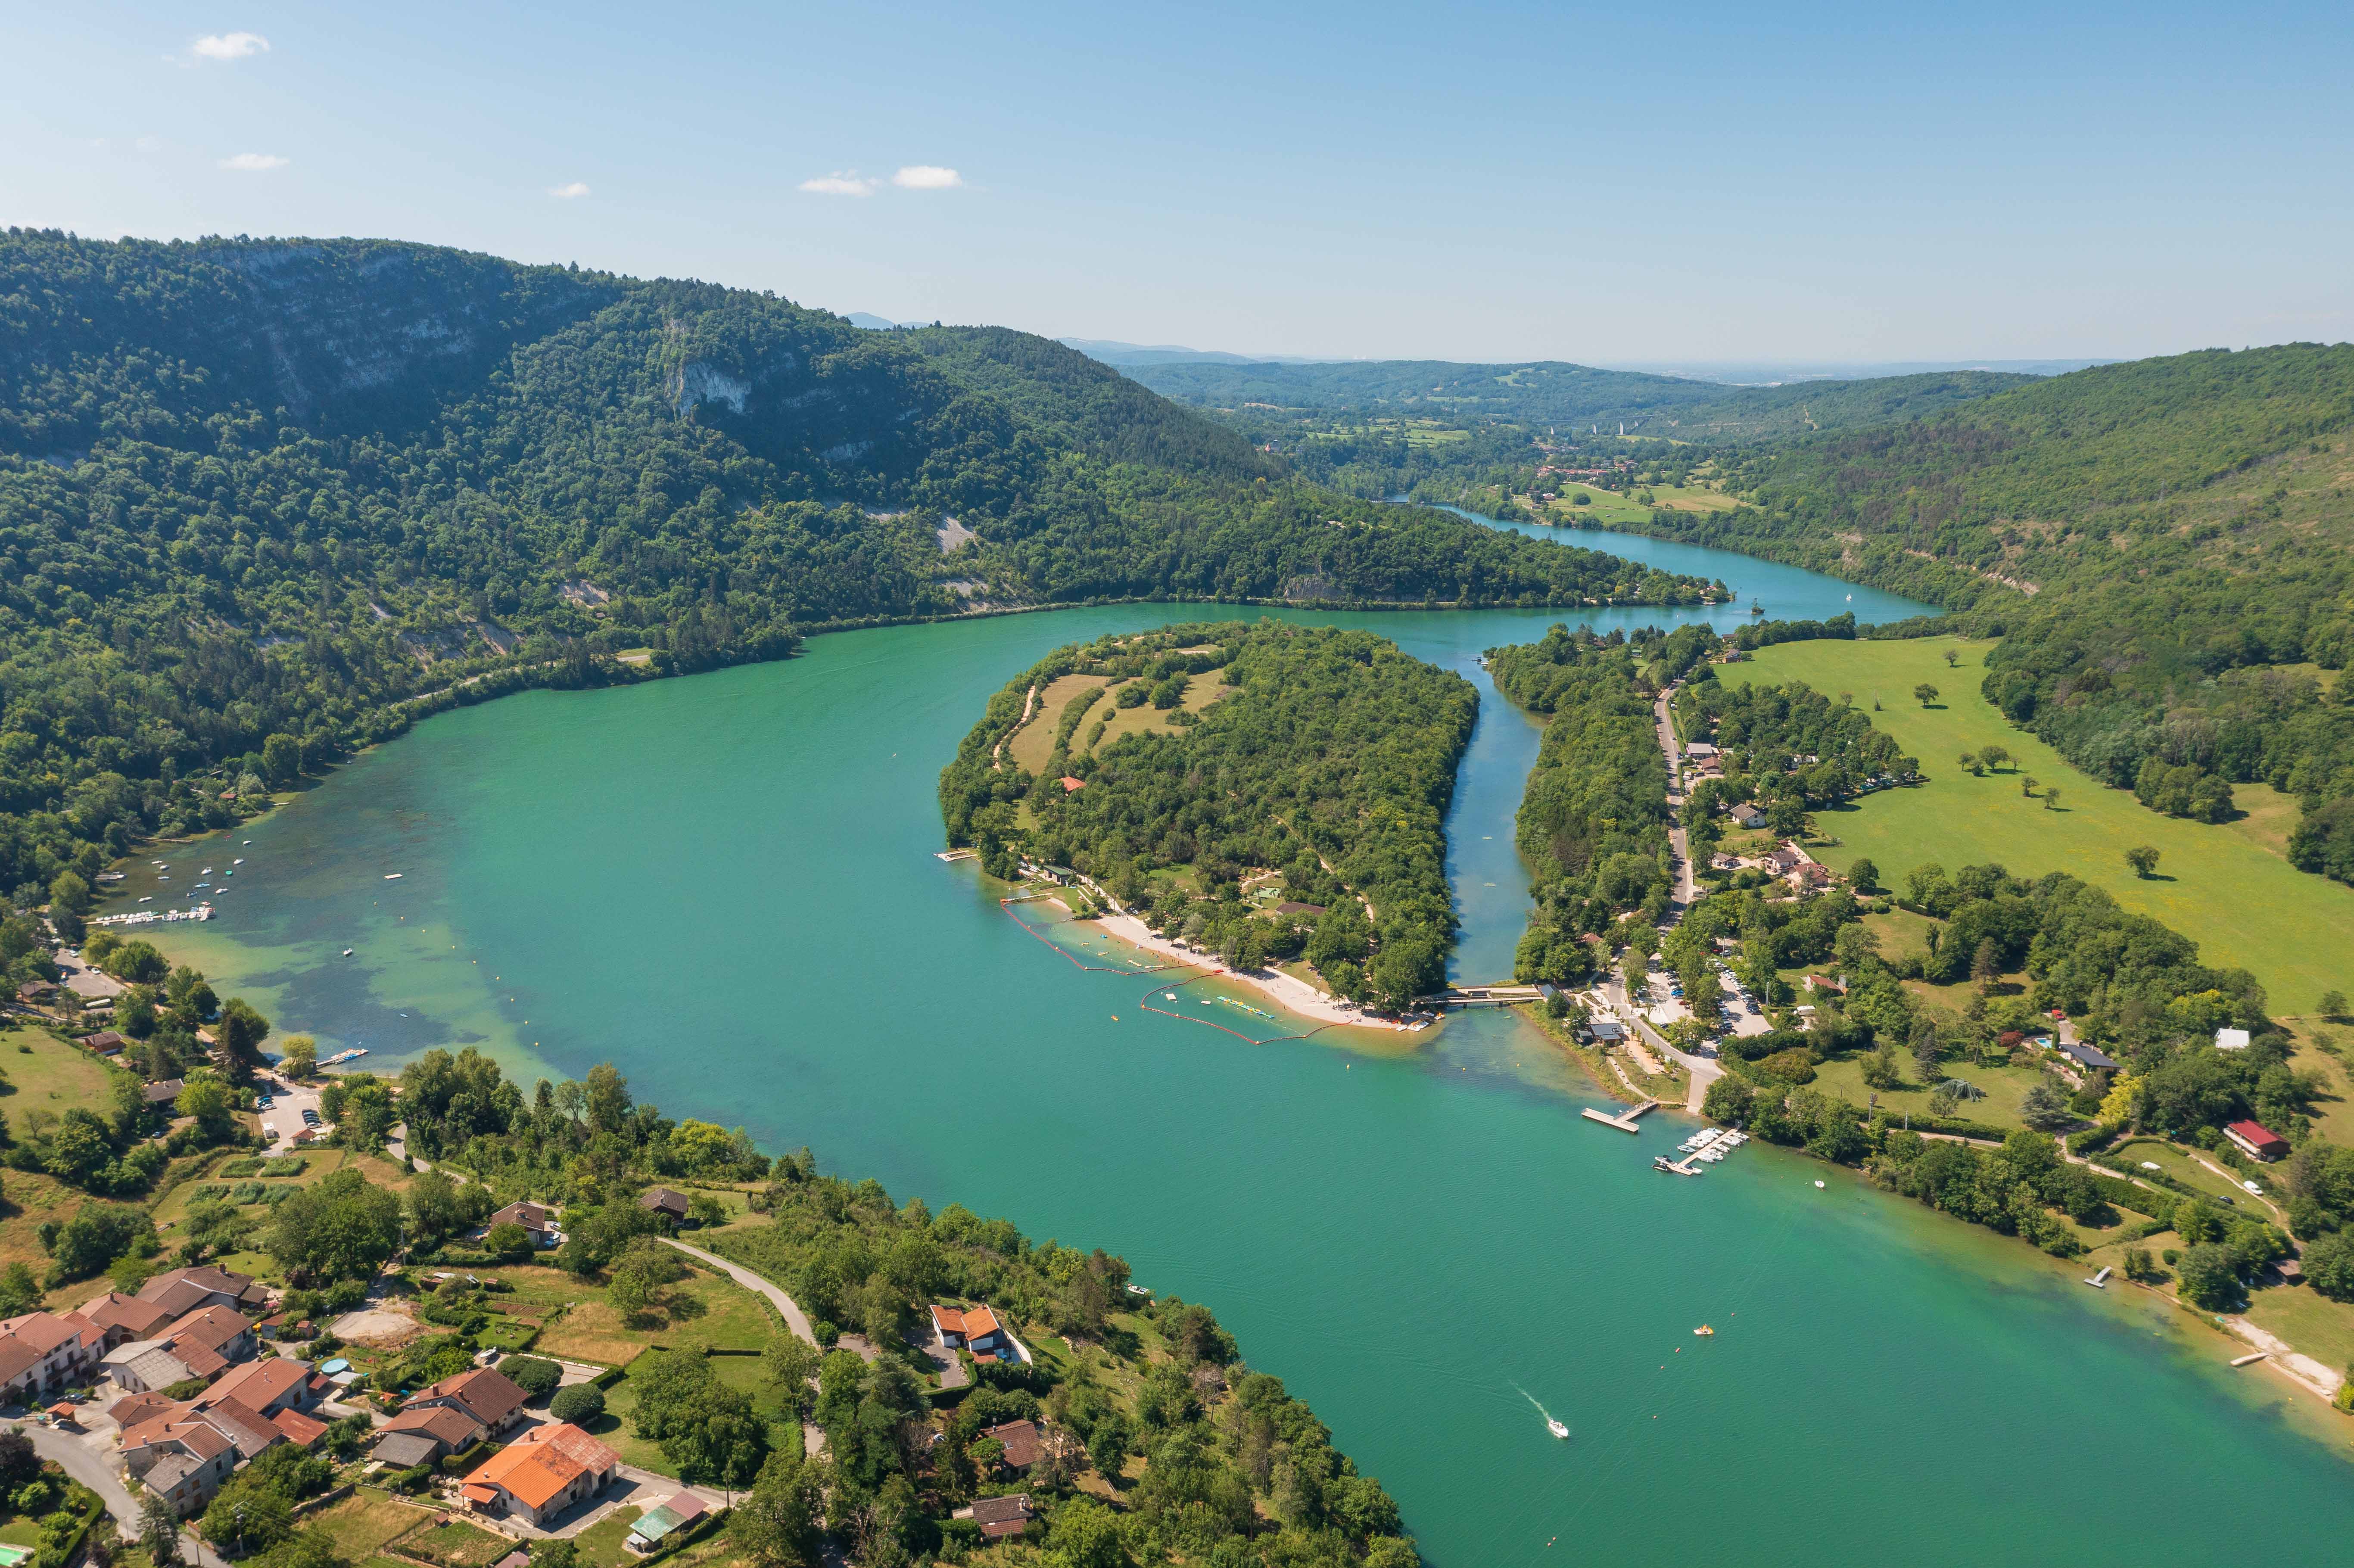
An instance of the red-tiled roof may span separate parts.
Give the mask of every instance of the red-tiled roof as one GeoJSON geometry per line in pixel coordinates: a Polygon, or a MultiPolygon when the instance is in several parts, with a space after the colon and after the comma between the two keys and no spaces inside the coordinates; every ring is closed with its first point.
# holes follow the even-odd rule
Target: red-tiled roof
{"type": "Polygon", "coordinates": [[[2243,1120],[2229,1125],[2228,1130],[2256,1145],[2285,1144],[2285,1139],[2253,1120],[2243,1120]]]}
{"type": "Polygon", "coordinates": [[[582,1474],[610,1472],[620,1464],[618,1454],[574,1425],[561,1424],[531,1429],[473,1471],[466,1495],[472,1498],[474,1485],[502,1489],[536,1510],[544,1507],[582,1474]]]}

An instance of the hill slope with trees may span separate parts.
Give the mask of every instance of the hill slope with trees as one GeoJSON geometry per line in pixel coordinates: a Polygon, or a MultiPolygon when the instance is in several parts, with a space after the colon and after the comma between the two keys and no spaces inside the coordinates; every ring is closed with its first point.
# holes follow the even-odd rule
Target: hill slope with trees
{"type": "Polygon", "coordinates": [[[2004,639],[1988,661],[1987,696],[2088,772],[2176,815],[2228,816],[2228,784],[2262,781],[2299,797],[2303,816],[2289,850],[2299,867],[2354,882],[2354,711],[2340,676],[2354,649],[2354,345],[2295,344],[2236,353],[2219,350],[2089,369],[2003,394],[1928,420],[1810,439],[1778,450],[1725,454],[1726,482],[1745,504],[1712,514],[1656,514],[1644,531],[1803,565],[1941,603],[1956,612],[1952,629],[2004,639]]]}
{"type": "Polygon", "coordinates": [[[1083,870],[1155,927],[1246,969],[1303,957],[1337,993],[1396,1008],[1441,987],[1456,923],[1445,871],[1444,817],[1479,706],[1472,685],[1364,632],[1263,622],[1184,625],[1059,649],[999,693],[940,779],[949,843],[975,845],[993,875],[1015,876],[1020,854],[1083,870]],[[1009,743],[1024,722],[1055,726],[1054,749],[1034,774],[1011,761],[1009,743]],[[1102,721],[1083,737],[1081,726],[1150,704],[1169,714],[1169,723],[1097,745],[1102,721]],[[1040,694],[1077,688],[1053,711],[1036,705],[1040,694]],[[1186,703],[1195,684],[1210,687],[1208,703],[1186,703]]]}
{"type": "Polygon", "coordinates": [[[1241,439],[1053,343],[987,328],[875,334],[765,293],[579,270],[381,240],[95,241],[16,228],[0,240],[0,894],[33,905],[69,867],[84,876],[142,834],[223,825],[245,797],[401,730],[420,711],[527,684],[588,684],[785,655],[810,629],[1098,598],[1180,597],[1416,604],[1697,598],[1707,586],[1416,510],[1378,507],[1321,492],[1241,439]]]}

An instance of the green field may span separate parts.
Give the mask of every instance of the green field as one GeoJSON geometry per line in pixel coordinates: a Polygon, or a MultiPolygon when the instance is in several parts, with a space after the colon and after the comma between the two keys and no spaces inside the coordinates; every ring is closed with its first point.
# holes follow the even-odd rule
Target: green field
{"type": "MultiPolygon", "coordinates": [[[[1953,1116],[2012,1129],[2024,1128],[2018,1108],[2027,1091],[2044,1079],[2040,1068],[2027,1066],[1982,1067],[1967,1063],[1947,1063],[1939,1070],[1946,1075],[1964,1079],[1986,1092],[1984,1098],[1957,1106],[1953,1116]]],[[[1900,1052],[1899,1065],[1904,1075],[1903,1087],[1873,1092],[1862,1083],[1861,1061],[1850,1057],[1819,1065],[1812,1087],[1842,1097],[1860,1107],[1870,1105],[1874,1092],[1878,1093],[1878,1108],[1900,1117],[1905,1113],[1930,1115],[1930,1087],[1918,1083],[1915,1065],[1900,1052]]]]}
{"type": "Polygon", "coordinates": [[[61,1039],[41,1027],[14,1029],[0,1036],[0,1074],[5,1074],[5,1088],[0,1090],[0,1107],[14,1123],[20,1123],[27,1112],[40,1108],[55,1114],[79,1107],[107,1115],[112,1106],[111,1082],[114,1071],[88,1051],[61,1039]]]}
{"type": "MultiPolygon", "coordinates": [[[[2126,907],[2147,914],[2199,941],[2205,962],[2250,969],[2265,987],[2274,1013],[2306,1015],[2327,989],[2354,991],[2354,889],[2299,872],[2264,847],[2257,833],[2164,817],[2078,772],[2044,744],[2006,721],[1978,693],[1988,644],[1947,638],[1882,641],[1827,641],[1782,644],[1717,673],[1727,683],[1801,680],[1828,694],[1852,693],[1859,706],[1882,705],[1872,717],[1922,763],[1925,785],[1879,793],[1817,816],[1819,831],[1842,842],[1815,853],[1837,871],[1869,856],[1891,882],[1931,860],[1948,868],[1997,862],[2020,876],[2062,871],[2109,890],[2126,907]],[[1990,744],[2005,746],[2017,758],[2006,771],[1973,778],[1955,759],[1990,744]],[[2124,850],[2146,843],[2162,852],[2156,878],[2138,880],[2123,860],[2124,850]],[[2023,774],[2062,789],[2058,810],[2020,795],[2023,774]],[[1910,694],[1923,681],[1939,687],[1938,705],[1924,708],[1910,694]],[[1946,666],[1948,649],[1959,655],[1959,668],[1946,666]]],[[[2251,789],[2252,821],[2277,817],[2277,802],[2251,789]]]]}

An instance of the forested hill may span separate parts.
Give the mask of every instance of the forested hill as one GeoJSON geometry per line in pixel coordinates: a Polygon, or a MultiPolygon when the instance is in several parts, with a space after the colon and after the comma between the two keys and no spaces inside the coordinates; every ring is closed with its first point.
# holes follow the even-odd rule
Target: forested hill
{"type": "Polygon", "coordinates": [[[765,293],[515,263],[448,249],[377,240],[86,241],[51,231],[8,230],[0,250],[0,896],[32,904],[68,865],[85,874],[142,833],[221,822],[255,787],[398,731],[417,706],[535,683],[591,683],[779,655],[810,628],[1096,598],[1153,596],[1407,604],[1693,600],[1709,586],[1417,510],[1334,498],[1224,429],[1055,344],[987,328],[874,333],[765,293]]]}
{"type": "Polygon", "coordinates": [[[1427,360],[1309,364],[1145,363],[1122,366],[1127,375],[1170,399],[1257,421],[1354,413],[1385,418],[1419,417],[1459,426],[1498,420],[1530,426],[1600,427],[1606,434],[1624,422],[1629,433],[1686,440],[1744,441],[1914,418],[2033,381],[2033,377],[2009,373],[1966,371],[1749,387],[1556,362],[1487,366],[1427,360]]]}
{"type": "Polygon", "coordinates": [[[975,846],[991,874],[1013,879],[1020,857],[1080,869],[1161,930],[1246,969],[1304,957],[1334,992],[1395,1009],[1443,985],[1456,924],[1445,869],[1444,819],[1479,705],[1473,686],[1363,630],[1261,622],[1180,625],[1060,648],[1000,691],[941,776],[940,795],[949,843],[975,846]]]}
{"type": "Polygon", "coordinates": [[[2229,811],[2228,795],[2204,781],[2264,782],[2299,796],[2305,814],[2290,851],[2299,866],[2354,882],[2354,708],[2340,673],[2354,656],[2354,345],[2295,344],[2236,353],[2218,350],[2082,370],[1916,423],[1817,438],[1729,459],[1727,483],[1749,504],[1706,517],[1659,513],[1649,531],[1806,565],[1948,605],[1967,629],[2005,639],[1989,659],[1986,694],[2087,770],[2169,811],[2213,817],[2229,811]]]}

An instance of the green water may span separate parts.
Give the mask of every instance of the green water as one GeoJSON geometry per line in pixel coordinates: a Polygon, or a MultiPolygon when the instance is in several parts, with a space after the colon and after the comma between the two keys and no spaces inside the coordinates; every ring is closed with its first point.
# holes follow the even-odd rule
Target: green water
{"type": "MultiPolygon", "coordinates": [[[[241,855],[215,923],[161,939],[331,1048],[365,1044],[376,1067],[432,1044],[480,1044],[526,1075],[611,1061],[666,1111],[747,1126],[769,1149],[812,1145],[827,1167],[1129,1256],[1141,1283],[1213,1304],[1257,1364],[1282,1374],[1396,1495],[1432,1563],[1678,1563],[1724,1552],[1742,1564],[2109,1563],[2237,1558],[2254,1530],[2272,1562],[2342,1562],[2354,1518],[2354,1476],[2260,1374],[2221,1372],[2215,1338],[2123,1292],[2093,1293],[2015,1244],[1946,1221],[1785,1153],[1752,1145],[1694,1182],[1647,1168],[1690,1124],[1660,1117],[1636,1139],[1578,1119],[1591,1090],[1511,1016],[1467,1014],[1408,1048],[1324,1037],[1262,1044],[1140,1010],[1151,980],[1078,969],[1002,912],[970,868],[938,862],[935,774],[991,692],[1052,646],[1108,630],[1215,612],[1123,607],[823,637],[799,661],[597,694],[530,694],[434,719],[246,832],[174,852],[171,882],[130,887],[175,896],[241,855]],[[1522,1389],[1575,1428],[1553,1441],[1522,1389]]],[[[1478,675],[1479,650],[1542,633],[1541,611],[1291,617],[1365,625],[1480,682],[1485,705],[1451,816],[1449,865],[1465,913],[1458,976],[1501,979],[1526,906],[1510,824],[1537,736],[1478,675]]],[[[1719,574],[1776,615],[1901,615],[1914,607],[1807,574],[1645,540],[1596,541],[1665,564],[1719,574]]]]}

